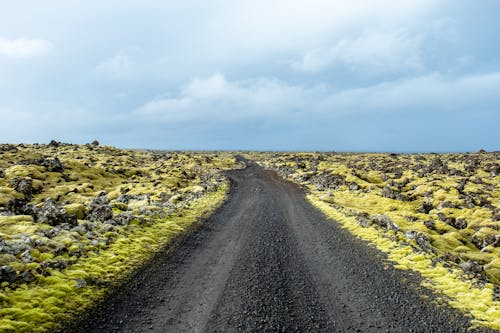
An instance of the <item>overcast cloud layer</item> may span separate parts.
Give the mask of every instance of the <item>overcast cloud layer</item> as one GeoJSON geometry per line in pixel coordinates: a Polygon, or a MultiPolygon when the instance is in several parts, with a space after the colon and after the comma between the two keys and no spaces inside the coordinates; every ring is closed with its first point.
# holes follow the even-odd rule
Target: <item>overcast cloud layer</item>
{"type": "Polygon", "coordinates": [[[105,144],[135,148],[189,149],[317,150],[362,151],[467,151],[500,150],[500,42],[499,1],[489,0],[473,3],[469,1],[391,0],[373,1],[293,0],[271,1],[126,1],[0,0],[0,142],[47,142],[51,139],[79,143],[89,142],[96,138],[105,144]]]}

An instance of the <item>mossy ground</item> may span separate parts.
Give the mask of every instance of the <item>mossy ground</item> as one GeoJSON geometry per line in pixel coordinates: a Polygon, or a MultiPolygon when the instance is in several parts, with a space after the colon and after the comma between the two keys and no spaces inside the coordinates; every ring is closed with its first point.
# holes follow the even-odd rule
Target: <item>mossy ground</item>
{"type": "Polygon", "coordinates": [[[499,155],[494,153],[484,154],[406,154],[402,155],[376,154],[314,154],[310,153],[278,154],[255,153],[250,156],[265,167],[275,170],[283,176],[308,188],[310,201],[329,216],[339,222],[351,232],[385,252],[398,268],[419,271],[425,279],[425,285],[439,292],[451,305],[472,315],[475,323],[500,330],[500,304],[498,300],[500,279],[500,223],[499,218],[500,196],[499,155]],[[387,217],[397,226],[389,228],[365,222],[382,215],[387,217]],[[472,262],[482,270],[473,272],[466,271],[464,264],[472,262]],[[415,235],[419,235],[424,244],[416,242],[415,235]]]}
{"type": "Polygon", "coordinates": [[[177,236],[189,230],[222,203],[227,194],[228,183],[219,171],[235,167],[235,159],[228,153],[193,153],[134,151],[105,147],[66,145],[54,147],[43,145],[11,145],[0,151],[0,242],[0,266],[7,265],[15,270],[18,278],[13,282],[2,282],[0,292],[0,332],[44,332],[55,328],[92,304],[104,295],[108,289],[126,277],[177,236]],[[39,207],[50,198],[67,213],[77,218],[77,225],[50,225],[36,220],[36,215],[14,215],[7,204],[15,198],[22,199],[25,203],[39,207]],[[131,214],[134,218],[123,225],[87,220],[88,205],[103,192],[113,208],[113,217],[123,213],[131,214]],[[27,179],[32,181],[31,193],[27,194],[13,188],[14,179],[27,179]],[[64,167],[53,171],[49,162],[57,158],[64,167]],[[129,195],[128,203],[117,200],[123,194],[129,195]]]}

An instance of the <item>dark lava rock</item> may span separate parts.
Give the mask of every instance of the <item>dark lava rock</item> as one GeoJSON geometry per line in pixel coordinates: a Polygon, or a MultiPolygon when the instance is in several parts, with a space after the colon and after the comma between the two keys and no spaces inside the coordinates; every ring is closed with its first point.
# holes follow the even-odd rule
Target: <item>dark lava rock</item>
{"type": "Polygon", "coordinates": [[[426,227],[431,230],[436,230],[435,223],[436,222],[432,220],[428,220],[423,222],[426,227]]]}
{"type": "Polygon", "coordinates": [[[51,147],[56,147],[56,148],[60,146],[61,144],[61,143],[55,140],[51,140],[49,144],[47,145],[51,147]]]}
{"type": "Polygon", "coordinates": [[[427,168],[428,172],[436,172],[444,174],[447,173],[448,169],[447,164],[440,159],[442,158],[437,157],[435,158],[434,158],[428,166],[427,168]]]}
{"type": "Polygon", "coordinates": [[[383,197],[396,200],[404,201],[408,201],[408,198],[407,198],[399,192],[395,190],[388,186],[386,186],[382,189],[381,193],[382,197],[383,197]]]}
{"type": "Polygon", "coordinates": [[[417,243],[422,250],[427,253],[435,254],[438,252],[432,246],[430,242],[430,238],[424,234],[422,233],[417,233],[415,237],[415,239],[417,243]]]}
{"type": "Polygon", "coordinates": [[[440,220],[457,229],[464,229],[467,227],[467,223],[465,220],[461,219],[457,219],[453,217],[449,217],[444,214],[440,212],[440,213],[437,214],[440,219],[440,220]]]}
{"type": "Polygon", "coordinates": [[[66,223],[73,226],[77,225],[77,220],[76,216],[67,213],[65,209],[55,203],[52,199],[48,199],[44,204],[40,210],[36,214],[36,218],[37,222],[44,223],[48,224],[52,226],[56,226],[61,224],[66,223]]]}
{"type": "Polygon", "coordinates": [[[34,281],[35,277],[31,271],[24,271],[20,273],[17,279],[21,281],[26,283],[30,283],[30,282],[34,281]]]}
{"type": "Polygon", "coordinates": [[[129,203],[130,200],[142,200],[149,199],[149,196],[147,195],[134,195],[122,194],[114,201],[121,203],[129,203]]]}
{"type": "Polygon", "coordinates": [[[110,219],[105,221],[104,223],[115,226],[125,226],[129,224],[132,220],[136,219],[136,216],[131,212],[123,212],[114,217],[110,219]]]}
{"type": "Polygon", "coordinates": [[[418,212],[428,214],[434,207],[432,203],[430,202],[423,202],[421,206],[417,210],[418,212]]]}
{"type": "Polygon", "coordinates": [[[57,157],[53,159],[46,159],[43,164],[49,172],[61,172],[65,170],[64,166],[60,160],[57,157]]]}
{"type": "Polygon", "coordinates": [[[10,182],[10,186],[16,191],[20,193],[25,195],[25,197],[31,197],[35,191],[33,187],[33,180],[30,178],[20,178],[16,177],[10,182]]]}
{"type": "Polygon", "coordinates": [[[61,172],[64,170],[64,166],[61,162],[56,156],[54,159],[41,158],[24,160],[18,164],[23,165],[34,165],[41,166],[45,167],[47,171],[52,172],[61,172]]]}
{"type": "Polygon", "coordinates": [[[112,218],[113,216],[113,211],[105,192],[101,192],[96,198],[94,198],[88,210],[86,215],[86,219],[99,222],[103,222],[112,218]]]}
{"type": "Polygon", "coordinates": [[[380,226],[388,230],[395,230],[395,231],[399,230],[399,226],[392,221],[387,215],[380,215],[378,214],[371,217],[371,221],[375,224],[380,226]]]}
{"type": "Polygon", "coordinates": [[[483,272],[483,268],[481,265],[474,261],[469,260],[460,264],[459,265],[462,270],[467,273],[472,273],[479,274],[483,272]]]}
{"type": "Polygon", "coordinates": [[[5,282],[7,282],[12,283],[16,281],[17,275],[14,269],[10,266],[1,266],[0,269],[0,283],[5,282]]]}
{"type": "Polygon", "coordinates": [[[474,234],[473,234],[471,238],[471,242],[479,249],[482,249],[490,245],[497,247],[500,245],[500,235],[487,235],[486,237],[479,235],[476,233],[474,234]]]}
{"type": "Polygon", "coordinates": [[[23,199],[13,198],[8,201],[5,207],[7,212],[16,215],[29,215],[34,216],[36,213],[36,208],[33,204],[29,204],[27,200],[23,199]]]}
{"type": "Polygon", "coordinates": [[[13,152],[17,152],[18,150],[18,149],[15,145],[9,144],[0,144],[0,152],[8,152],[12,151],[13,152]]]}

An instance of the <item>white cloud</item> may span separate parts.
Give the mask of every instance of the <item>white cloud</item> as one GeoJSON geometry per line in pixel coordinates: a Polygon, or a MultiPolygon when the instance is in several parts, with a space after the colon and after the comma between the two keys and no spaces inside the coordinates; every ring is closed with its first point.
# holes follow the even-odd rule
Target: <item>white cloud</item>
{"type": "Polygon", "coordinates": [[[140,119],[173,124],[194,122],[198,123],[213,122],[224,124],[231,122],[243,123],[250,120],[280,123],[301,122],[308,122],[314,119],[334,119],[346,114],[381,113],[393,112],[397,113],[420,110],[445,113],[457,110],[479,110],[500,104],[500,96],[496,93],[500,87],[500,72],[455,78],[448,78],[438,73],[430,74],[408,79],[387,82],[364,88],[349,89],[337,91],[326,86],[295,86],[275,79],[265,78],[241,81],[229,81],[219,73],[205,79],[196,78],[189,83],[175,96],[158,98],[146,103],[134,111],[133,115],[140,119]]]}
{"type": "Polygon", "coordinates": [[[136,58],[144,53],[142,49],[134,46],[122,49],[115,54],[109,58],[105,60],[96,66],[96,71],[101,74],[114,78],[122,78],[126,76],[132,69],[134,65],[136,58]]]}
{"type": "Polygon", "coordinates": [[[202,119],[214,120],[226,122],[239,121],[250,118],[257,119],[271,119],[280,115],[285,117],[287,112],[303,106],[304,101],[310,100],[305,95],[309,92],[301,88],[293,86],[272,78],[266,78],[238,81],[229,81],[221,74],[215,74],[207,78],[195,78],[182,88],[177,96],[169,98],[158,98],[146,103],[133,113],[142,118],[156,119],[162,121],[196,121],[202,119]]]}
{"type": "Polygon", "coordinates": [[[500,104],[500,96],[497,92],[500,88],[500,72],[475,75],[454,78],[448,78],[439,73],[434,73],[413,78],[378,84],[370,87],[346,90],[326,97],[322,102],[323,109],[349,113],[372,112],[404,112],[408,110],[413,110],[444,112],[459,110],[469,112],[495,106],[500,104]]]}
{"type": "Polygon", "coordinates": [[[315,49],[308,51],[300,60],[292,62],[292,66],[295,70],[313,73],[321,71],[329,67],[338,66],[342,66],[354,71],[365,72],[389,72],[412,71],[420,69],[423,67],[420,54],[420,50],[423,42],[423,37],[417,34],[413,35],[401,29],[395,30],[367,30],[356,37],[348,39],[342,39],[335,43],[332,47],[315,49]]]}
{"type": "Polygon", "coordinates": [[[10,58],[23,58],[38,57],[43,56],[51,52],[53,48],[53,45],[50,41],[42,39],[29,39],[25,38],[11,39],[0,38],[0,56],[4,56],[10,58]]]}

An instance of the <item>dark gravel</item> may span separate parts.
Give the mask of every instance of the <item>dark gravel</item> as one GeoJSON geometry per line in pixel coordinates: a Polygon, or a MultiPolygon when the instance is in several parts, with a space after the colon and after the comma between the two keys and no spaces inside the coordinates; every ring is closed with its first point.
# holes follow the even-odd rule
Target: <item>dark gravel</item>
{"type": "Polygon", "coordinates": [[[389,265],[382,254],[354,237],[309,204],[298,187],[280,178],[275,174],[251,164],[246,170],[229,172],[232,188],[229,201],[199,228],[172,251],[168,250],[157,256],[130,281],[68,330],[74,332],[362,332],[468,332],[469,319],[447,306],[436,306],[432,294],[419,287],[420,279],[416,274],[397,270],[389,265]]]}

